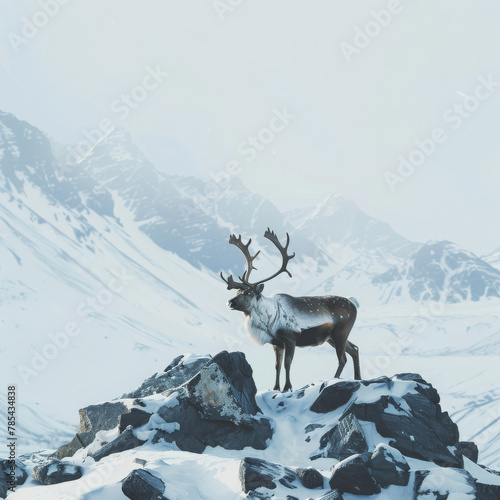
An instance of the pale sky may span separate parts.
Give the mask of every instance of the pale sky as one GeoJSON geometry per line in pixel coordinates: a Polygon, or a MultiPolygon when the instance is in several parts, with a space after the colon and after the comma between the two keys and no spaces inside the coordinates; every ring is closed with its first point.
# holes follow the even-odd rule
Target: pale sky
{"type": "Polygon", "coordinates": [[[499,246],[498,217],[500,210],[500,126],[500,4],[491,1],[445,0],[404,0],[343,2],[328,0],[190,0],[3,0],[0,9],[0,108],[34,124],[59,141],[81,142],[103,123],[124,126],[157,167],[169,173],[191,173],[209,179],[228,171],[283,209],[309,205],[335,192],[353,200],[367,213],[385,221],[407,238],[423,242],[433,238],[449,239],[481,255],[499,246]],[[417,165],[398,168],[401,156],[417,165]]]}

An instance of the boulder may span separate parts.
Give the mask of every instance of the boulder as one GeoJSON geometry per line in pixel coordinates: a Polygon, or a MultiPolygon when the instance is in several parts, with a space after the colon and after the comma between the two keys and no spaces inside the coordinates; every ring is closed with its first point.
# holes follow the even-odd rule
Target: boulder
{"type": "Polygon", "coordinates": [[[118,425],[120,416],[124,413],[128,411],[126,406],[121,402],[106,402],[101,404],[89,406],[79,410],[80,422],[78,432],[71,442],[60,447],[52,456],[58,459],[73,456],[76,451],[89,445],[95,438],[97,432],[101,430],[108,430],[112,429],[118,425]]]}
{"type": "Polygon", "coordinates": [[[401,397],[385,395],[373,403],[355,403],[348,409],[360,420],[374,422],[377,430],[381,436],[391,438],[391,445],[406,455],[415,458],[432,461],[439,465],[460,467],[463,461],[448,449],[453,447],[459,438],[457,425],[452,421],[447,412],[442,412],[439,404],[433,400],[432,391],[421,393],[408,393],[401,397]]]}
{"type": "Polygon", "coordinates": [[[322,488],[324,483],[322,474],[319,471],[312,467],[308,467],[306,468],[298,468],[295,473],[303,485],[303,486],[309,489],[322,488]]]}
{"type": "Polygon", "coordinates": [[[247,495],[246,497],[247,499],[256,500],[271,500],[272,498],[271,494],[267,492],[254,491],[250,491],[247,495]]]}
{"type": "Polygon", "coordinates": [[[242,488],[245,493],[256,490],[257,488],[262,487],[269,489],[275,489],[279,483],[288,488],[295,489],[297,486],[293,484],[297,479],[295,472],[291,469],[279,464],[256,458],[246,457],[241,461],[239,471],[239,476],[242,488]]]}
{"type": "Polygon", "coordinates": [[[318,413],[327,413],[335,410],[347,403],[351,398],[354,392],[358,390],[361,382],[340,380],[321,389],[318,397],[311,406],[311,411],[318,413]]]}
{"type": "Polygon", "coordinates": [[[340,491],[335,489],[328,492],[320,497],[319,497],[315,500],[345,500],[340,492],[340,491]]]}
{"type": "Polygon", "coordinates": [[[76,480],[82,477],[82,469],[80,466],[69,463],[65,463],[53,458],[52,458],[34,467],[32,471],[32,476],[34,479],[42,484],[47,485],[56,484],[64,482],[76,480]]]}
{"type": "Polygon", "coordinates": [[[252,376],[252,371],[242,353],[228,353],[224,351],[216,356],[200,370],[198,374],[171,395],[175,395],[177,405],[167,404],[159,408],[158,415],[169,424],[175,424],[167,431],[160,428],[153,438],[153,444],[162,439],[167,442],[174,442],[183,451],[202,453],[207,446],[220,446],[226,449],[242,449],[248,446],[258,449],[265,449],[267,445],[266,440],[272,437],[271,421],[267,418],[253,416],[260,411],[255,401],[256,388],[252,376]]]}
{"type": "Polygon", "coordinates": [[[382,376],[372,379],[364,380],[360,381],[363,386],[377,385],[381,385],[386,386],[387,389],[392,389],[394,382],[393,380],[386,376],[382,376]]]}
{"type": "Polygon", "coordinates": [[[475,483],[476,489],[476,500],[496,500],[500,499],[500,485],[485,484],[478,482],[475,483]]]}
{"type": "Polygon", "coordinates": [[[96,462],[107,456],[124,451],[138,447],[145,443],[145,441],[142,441],[136,438],[133,432],[132,426],[129,426],[117,438],[103,446],[100,449],[93,453],[89,454],[96,462]]]}
{"type": "Polygon", "coordinates": [[[364,434],[356,417],[351,413],[347,413],[341,418],[337,424],[320,438],[320,446],[318,451],[311,455],[311,459],[316,459],[322,457],[337,458],[335,459],[342,460],[354,454],[360,454],[368,451],[368,446],[364,434]]]}
{"type": "Polygon", "coordinates": [[[134,429],[139,427],[147,423],[152,414],[138,408],[132,408],[129,412],[120,415],[119,420],[119,431],[120,435],[130,424],[134,429]]]}
{"type": "Polygon", "coordinates": [[[18,486],[23,485],[28,477],[26,466],[21,460],[14,460],[0,459],[0,469],[5,475],[6,480],[8,483],[11,479],[15,481],[15,485],[18,486]]]}
{"type": "Polygon", "coordinates": [[[128,498],[132,500],[168,500],[163,494],[165,490],[165,483],[148,469],[135,469],[123,480],[122,487],[123,494],[128,498]]]}
{"type": "Polygon", "coordinates": [[[5,499],[7,495],[8,490],[10,486],[7,475],[5,474],[3,470],[0,470],[0,498],[5,499]]]}
{"type": "Polygon", "coordinates": [[[465,457],[472,461],[472,462],[477,463],[478,459],[478,449],[477,445],[473,442],[467,442],[461,441],[457,443],[456,442],[455,446],[457,450],[457,457],[465,457]]]}
{"type": "Polygon", "coordinates": [[[372,476],[382,488],[386,488],[390,485],[406,486],[409,481],[410,475],[409,471],[410,467],[402,454],[397,450],[385,444],[380,444],[376,447],[371,456],[370,461],[370,467],[372,476]]]}
{"type": "Polygon", "coordinates": [[[381,488],[372,476],[368,468],[369,460],[368,456],[364,454],[356,454],[338,463],[333,467],[331,477],[329,482],[331,489],[337,489],[343,492],[359,495],[373,495],[381,492],[381,488]]]}
{"type": "Polygon", "coordinates": [[[447,499],[449,495],[459,496],[460,500],[480,500],[480,497],[476,497],[476,486],[473,477],[466,471],[462,469],[448,468],[436,468],[429,470],[421,470],[415,472],[414,492],[414,500],[443,499],[447,499]]]}
{"type": "Polygon", "coordinates": [[[211,359],[210,355],[197,357],[182,355],[175,358],[162,373],[158,373],[147,379],[136,389],[128,393],[122,395],[121,399],[132,398],[139,398],[149,396],[156,393],[161,393],[180,386],[186,382],[200,371],[200,370],[211,359]]]}
{"type": "Polygon", "coordinates": [[[244,413],[254,415],[261,411],[256,402],[255,397],[257,390],[252,376],[253,372],[243,353],[222,351],[212,358],[185,386],[192,400],[208,418],[215,416],[225,418],[232,421],[244,413]]]}

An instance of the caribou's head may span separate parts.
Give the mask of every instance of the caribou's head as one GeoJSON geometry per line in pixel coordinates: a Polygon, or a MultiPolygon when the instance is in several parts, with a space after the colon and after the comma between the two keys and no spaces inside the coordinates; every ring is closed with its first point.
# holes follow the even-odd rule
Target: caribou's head
{"type": "Polygon", "coordinates": [[[231,309],[249,313],[256,307],[261,297],[265,282],[269,281],[285,271],[291,278],[291,274],[286,268],[287,264],[295,255],[295,253],[289,256],[287,252],[290,240],[288,233],[286,245],[283,247],[279,241],[275,233],[268,228],[263,236],[270,240],[278,249],[282,256],[282,264],[280,269],[270,277],[253,283],[249,282],[250,273],[254,269],[253,262],[260,252],[259,250],[253,257],[250,253],[249,248],[251,239],[245,244],[242,242],[241,235],[236,238],[234,234],[230,236],[229,243],[238,247],[244,255],[247,263],[247,268],[241,277],[237,277],[239,281],[234,280],[231,274],[226,280],[221,271],[220,275],[226,284],[228,290],[234,289],[238,290],[237,295],[232,299],[228,301],[228,305],[231,309]]]}

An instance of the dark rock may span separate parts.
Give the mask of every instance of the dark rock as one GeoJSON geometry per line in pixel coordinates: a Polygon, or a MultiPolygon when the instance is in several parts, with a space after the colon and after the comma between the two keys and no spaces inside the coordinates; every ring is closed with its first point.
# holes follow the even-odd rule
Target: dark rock
{"type": "Polygon", "coordinates": [[[500,499],[500,485],[484,484],[476,481],[476,500],[496,500],[500,499]]]}
{"type": "Polygon", "coordinates": [[[400,398],[386,395],[372,403],[354,403],[349,409],[358,419],[375,423],[377,430],[381,436],[392,438],[391,445],[406,455],[415,458],[432,461],[439,465],[460,467],[462,460],[454,455],[447,447],[453,447],[459,438],[457,425],[450,418],[447,412],[442,412],[439,404],[433,401],[432,392],[429,394],[423,393],[409,393],[400,398]]]}
{"type": "Polygon", "coordinates": [[[298,478],[299,478],[304,487],[309,488],[307,489],[323,488],[323,483],[324,483],[322,474],[313,467],[308,467],[306,468],[299,468],[295,471],[298,478]]]}
{"type": "Polygon", "coordinates": [[[409,481],[410,475],[409,471],[410,467],[404,457],[399,451],[384,444],[379,444],[375,449],[371,456],[370,463],[371,472],[373,477],[382,488],[386,488],[390,485],[406,486],[409,481]]]}
{"type": "Polygon", "coordinates": [[[321,428],[325,426],[324,424],[309,424],[305,427],[304,431],[305,433],[309,433],[318,428],[321,428]]]}
{"type": "Polygon", "coordinates": [[[361,382],[364,386],[375,385],[384,385],[389,389],[391,389],[394,383],[389,377],[385,376],[381,376],[376,378],[367,380],[362,380],[361,382]]]}
{"type": "Polygon", "coordinates": [[[78,438],[78,434],[68,443],[63,445],[57,450],[51,456],[57,459],[61,459],[67,457],[71,457],[75,454],[77,450],[83,448],[82,442],[78,438]]]}
{"type": "Polygon", "coordinates": [[[135,458],[133,462],[141,465],[144,466],[147,464],[147,460],[139,458],[135,458]]]}
{"type": "Polygon", "coordinates": [[[0,470],[4,472],[6,477],[6,481],[8,482],[12,479],[15,483],[16,487],[17,486],[23,485],[28,477],[26,466],[21,460],[5,460],[1,459],[0,462],[0,470]]]}
{"type": "Polygon", "coordinates": [[[101,404],[89,406],[79,410],[80,422],[78,432],[71,442],[59,448],[52,456],[59,459],[73,455],[79,449],[88,446],[95,438],[96,433],[101,430],[110,430],[117,426],[121,415],[127,411],[127,407],[121,402],[106,402],[101,404]]]}
{"type": "Polygon", "coordinates": [[[297,487],[292,483],[297,479],[296,473],[291,469],[276,463],[266,461],[258,458],[246,457],[240,462],[239,475],[243,491],[247,493],[261,487],[269,489],[275,489],[278,482],[288,488],[293,489],[297,487]]]}
{"type": "Polygon", "coordinates": [[[272,428],[269,418],[252,416],[260,410],[255,401],[256,388],[252,376],[251,369],[242,353],[228,353],[224,351],[216,356],[193,378],[175,392],[177,405],[165,405],[159,409],[158,414],[168,423],[178,423],[175,430],[166,431],[160,428],[153,439],[153,444],[162,439],[167,442],[175,442],[181,450],[202,453],[207,446],[221,446],[226,449],[242,449],[249,446],[259,450],[267,447],[266,440],[272,437],[272,428]]]}
{"type": "Polygon", "coordinates": [[[122,487],[123,494],[128,498],[132,500],[166,500],[166,498],[163,494],[165,490],[165,485],[163,481],[146,469],[135,469],[123,480],[122,487]]]}
{"type": "Polygon", "coordinates": [[[204,417],[197,406],[184,394],[180,393],[177,397],[179,404],[174,407],[161,407],[157,413],[168,423],[179,423],[179,428],[171,432],[159,430],[153,439],[153,444],[162,439],[167,442],[175,442],[181,450],[197,453],[202,453],[207,446],[220,446],[226,449],[235,449],[240,450],[248,446],[258,449],[263,449],[267,447],[266,440],[272,437],[272,429],[270,421],[266,418],[256,418],[242,413],[232,421],[228,418],[231,408],[227,411],[224,419],[204,417]]]}
{"type": "Polygon", "coordinates": [[[118,437],[109,443],[103,446],[97,451],[93,453],[89,454],[96,462],[107,456],[114,453],[118,453],[124,451],[138,447],[146,442],[138,439],[134,436],[133,431],[131,426],[129,426],[118,437]]]}
{"type": "Polygon", "coordinates": [[[312,405],[310,409],[317,413],[327,413],[335,410],[347,403],[350,399],[355,391],[359,390],[360,383],[356,381],[347,381],[341,380],[320,390],[320,393],[318,397],[312,405]]]}
{"type": "Polygon", "coordinates": [[[425,395],[433,402],[437,404],[441,401],[438,393],[436,389],[430,384],[423,379],[419,374],[413,373],[403,373],[401,374],[396,374],[393,378],[394,380],[407,381],[412,381],[417,383],[415,390],[420,393],[425,395]]]}
{"type": "Polygon", "coordinates": [[[0,470],[0,498],[4,499],[7,495],[10,485],[8,481],[8,477],[6,475],[3,470],[0,470]]]}
{"type": "Polygon", "coordinates": [[[32,471],[32,477],[41,484],[48,485],[61,483],[78,479],[82,476],[82,468],[77,465],[62,462],[59,460],[52,458],[34,467],[32,471]]]}
{"type": "Polygon", "coordinates": [[[331,429],[320,438],[320,446],[318,452],[312,455],[310,459],[316,459],[322,457],[337,458],[335,459],[342,460],[354,454],[364,453],[368,450],[368,446],[364,434],[358,421],[352,413],[348,413],[341,418],[336,426],[331,429]]]}
{"type": "Polygon", "coordinates": [[[243,353],[222,351],[214,357],[185,385],[193,401],[198,405],[205,415],[210,417],[216,415],[224,417],[227,410],[226,399],[230,399],[232,404],[239,406],[242,412],[253,416],[261,411],[255,400],[257,389],[252,376],[253,372],[243,353]],[[225,384],[225,394],[219,394],[219,383],[225,384]]]}
{"type": "Polygon", "coordinates": [[[420,374],[414,373],[402,373],[400,374],[395,374],[393,378],[398,380],[405,381],[412,381],[427,385],[429,385],[421,376],[420,374]]]}
{"type": "Polygon", "coordinates": [[[181,386],[191,378],[210,361],[210,357],[204,357],[191,360],[182,355],[175,358],[165,370],[163,373],[158,373],[147,379],[136,389],[128,393],[122,394],[122,399],[129,398],[136,398],[145,397],[156,393],[160,393],[181,386]]]}
{"type": "Polygon", "coordinates": [[[148,422],[151,416],[151,414],[143,410],[137,408],[133,408],[127,413],[123,413],[119,418],[119,431],[120,435],[130,424],[134,429],[140,427],[148,422]]]}
{"type": "Polygon", "coordinates": [[[434,498],[438,500],[446,500],[450,494],[456,493],[462,500],[480,500],[480,497],[476,497],[476,487],[474,479],[468,472],[462,469],[446,468],[434,468],[430,470],[419,470],[415,472],[414,493],[414,500],[434,498]]]}
{"type": "Polygon", "coordinates": [[[342,495],[339,490],[335,489],[334,489],[318,498],[315,500],[344,500],[343,496],[342,495]]]}
{"type": "Polygon", "coordinates": [[[472,462],[477,463],[478,459],[478,447],[474,442],[470,442],[461,441],[455,444],[457,451],[457,456],[461,457],[465,457],[472,461],[472,462]]]}
{"type": "Polygon", "coordinates": [[[267,492],[251,491],[250,491],[246,497],[247,498],[253,500],[271,500],[272,498],[271,494],[267,492]]]}
{"type": "Polygon", "coordinates": [[[359,495],[371,495],[380,493],[381,489],[370,473],[368,466],[369,459],[366,455],[356,454],[340,462],[334,466],[329,483],[332,489],[337,489],[343,492],[351,493],[359,495]]]}

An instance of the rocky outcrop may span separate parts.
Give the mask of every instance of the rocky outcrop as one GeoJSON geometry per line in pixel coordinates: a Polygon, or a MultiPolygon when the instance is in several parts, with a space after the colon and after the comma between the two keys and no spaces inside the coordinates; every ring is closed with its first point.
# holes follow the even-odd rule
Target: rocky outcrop
{"type": "Polygon", "coordinates": [[[82,476],[82,469],[80,466],[70,463],[62,462],[56,459],[52,458],[35,467],[32,472],[32,477],[41,484],[48,485],[57,484],[78,479],[82,476]]]}
{"type": "Polygon", "coordinates": [[[247,493],[261,487],[271,490],[276,489],[278,482],[287,488],[292,489],[297,488],[297,476],[293,470],[287,467],[260,459],[256,458],[247,457],[240,463],[239,475],[243,491],[247,493]]]}
{"type": "Polygon", "coordinates": [[[334,466],[329,482],[331,489],[337,489],[341,491],[358,495],[373,495],[381,492],[381,488],[369,471],[369,457],[365,454],[357,454],[349,457],[334,466]]]}
{"type": "Polygon", "coordinates": [[[381,443],[376,447],[371,456],[369,465],[373,477],[382,488],[386,488],[392,485],[407,486],[410,476],[410,467],[402,454],[397,450],[387,445],[381,443]]]}
{"type": "MultiPolygon", "coordinates": [[[[242,353],[223,351],[213,357],[188,355],[176,358],[162,373],[149,378],[137,389],[124,395],[131,397],[89,406],[81,410],[79,431],[71,443],[60,448],[55,455],[78,451],[73,460],[46,459],[47,453],[29,459],[32,476],[41,484],[48,485],[75,480],[75,490],[89,491],[84,473],[112,466],[115,459],[129,467],[120,482],[110,486],[110,491],[120,489],[128,499],[165,500],[179,497],[178,482],[181,464],[186,463],[186,489],[197,480],[198,463],[208,464],[212,453],[216,464],[201,474],[200,481],[211,480],[211,475],[218,476],[214,484],[231,471],[235,480],[238,460],[241,495],[254,499],[341,500],[345,497],[385,494],[416,500],[427,498],[446,499],[456,493],[467,499],[487,500],[498,497],[500,478],[472,463],[477,461],[478,451],[475,443],[460,441],[457,427],[442,409],[437,391],[419,375],[410,373],[361,381],[332,380],[317,386],[312,384],[294,392],[265,392],[258,395],[250,366],[242,353]],[[226,459],[231,465],[220,475],[219,465],[226,459]],[[463,468],[464,462],[470,470],[477,470],[475,478],[463,468]],[[194,456],[203,453],[198,461],[194,456]]],[[[26,479],[26,467],[20,461],[16,470],[18,485],[26,479]]],[[[3,461],[0,470],[0,494],[6,487],[3,461]]],[[[196,496],[201,487],[198,483],[189,494],[196,496]]]]}
{"type": "Polygon", "coordinates": [[[319,453],[314,454],[311,459],[323,457],[335,458],[339,460],[342,460],[354,454],[364,453],[369,449],[364,434],[356,417],[351,413],[347,413],[341,418],[337,424],[321,437],[319,453]]]}
{"type": "Polygon", "coordinates": [[[93,442],[98,431],[105,430],[110,430],[118,425],[120,416],[127,411],[127,406],[122,402],[106,402],[101,404],[89,406],[79,410],[80,422],[78,432],[71,442],[59,448],[53,455],[54,458],[60,459],[73,456],[78,449],[84,448],[93,442]]]}
{"type": "Polygon", "coordinates": [[[134,398],[143,398],[156,393],[160,393],[180,386],[185,383],[194,376],[210,361],[211,357],[207,355],[193,358],[181,355],[177,357],[165,368],[164,372],[155,374],[146,380],[136,389],[128,393],[122,394],[121,399],[134,398]]]}
{"type": "Polygon", "coordinates": [[[133,433],[132,426],[128,426],[117,438],[101,447],[95,452],[88,454],[97,462],[103,458],[115,453],[118,453],[138,447],[145,443],[145,441],[139,440],[133,433]]]}
{"type": "Polygon", "coordinates": [[[163,494],[165,490],[165,486],[164,482],[150,471],[146,469],[135,469],[123,480],[122,487],[123,494],[128,498],[132,500],[169,500],[163,494]]]}
{"type": "Polygon", "coordinates": [[[137,389],[126,395],[137,399],[125,399],[89,406],[80,411],[80,426],[77,434],[73,440],[56,451],[53,456],[57,458],[71,456],[79,449],[88,447],[95,439],[98,432],[118,428],[119,436],[99,449],[86,453],[97,461],[108,455],[140,446],[145,442],[134,435],[133,429],[148,427],[150,440],[155,444],[160,442],[175,443],[181,450],[200,453],[208,446],[239,450],[248,447],[264,449],[273,432],[270,419],[259,416],[260,410],[256,403],[255,396],[257,391],[252,375],[252,370],[242,353],[224,351],[213,357],[177,357],[166,369],[164,373],[149,378],[137,389]],[[147,411],[148,397],[153,395],[162,389],[166,402],[154,411],[147,411]],[[154,422],[147,426],[154,414],[154,422]]]}
{"type": "Polygon", "coordinates": [[[466,471],[462,469],[444,468],[435,468],[430,470],[416,471],[415,475],[414,492],[414,500],[422,500],[431,498],[442,499],[446,499],[451,495],[455,493],[462,500],[476,500],[476,489],[475,482],[471,475],[466,471]]]}

